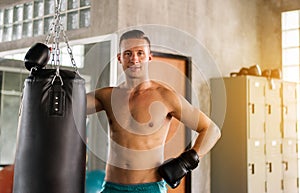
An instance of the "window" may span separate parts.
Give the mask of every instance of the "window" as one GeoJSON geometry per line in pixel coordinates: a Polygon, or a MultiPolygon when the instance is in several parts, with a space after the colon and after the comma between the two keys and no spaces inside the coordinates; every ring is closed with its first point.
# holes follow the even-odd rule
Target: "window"
{"type": "Polygon", "coordinates": [[[282,61],[283,79],[288,81],[299,82],[300,80],[300,56],[299,58],[300,52],[300,10],[296,10],[298,11],[294,11],[284,12],[282,14],[282,61]]]}
{"type": "MultiPolygon", "coordinates": [[[[35,0],[32,1],[6,8],[0,9],[0,42],[22,39],[23,38],[39,36],[44,34],[48,34],[50,25],[54,16],[55,8],[54,0],[35,0]]],[[[69,30],[82,28],[90,26],[90,9],[91,5],[90,0],[62,0],[61,13],[61,21],[64,26],[65,30],[69,30]]]]}
{"type": "Polygon", "coordinates": [[[16,146],[16,140],[11,139],[16,139],[17,133],[19,108],[21,100],[22,90],[24,80],[28,75],[28,73],[22,73],[20,69],[19,72],[16,68],[15,71],[4,71],[0,70],[0,118],[2,125],[1,124],[0,147],[0,164],[12,164],[14,159],[14,155],[16,146]]]}
{"type": "MultiPolygon", "coordinates": [[[[70,47],[72,51],[73,57],[76,63],[76,66],[79,68],[83,68],[84,66],[84,59],[85,57],[84,48],[85,50],[84,45],[72,45],[74,46],[70,46],[70,47]]],[[[72,63],[71,62],[70,56],[67,49],[66,45],[62,45],[60,49],[61,53],[60,54],[60,65],[68,67],[73,67],[72,63]]],[[[24,57],[27,51],[21,51],[16,54],[6,54],[3,56],[2,57],[0,53],[0,57],[8,59],[11,59],[23,61],[24,59],[24,57]]],[[[51,56],[49,61],[48,62],[50,65],[52,61],[52,56],[51,56]]]]}
{"type": "MultiPolygon", "coordinates": [[[[296,10],[294,11],[282,12],[282,69],[283,79],[289,81],[296,82],[298,83],[297,102],[297,121],[299,126],[300,116],[300,96],[299,91],[300,73],[300,41],[300,10],[296,10]]],[[[298,128],[298,145],[300,142],[300,136],[299,127],[298,128]]],[[[300,166],[300,155],[298,152],[298,163],[300,166]]],[[[300,173],[300,167],[298,167],[298,173],[300,173]]]]}
{"type": "MultiPolygon", "coordinates": [[[[300,81],[300,10],[294,10],[296,11],[292,11],[284,12],[282,14],[282,71],[283,79],[287,81],[297,82],[298,84],[300,81]]],[[[297,111],[300,112],[300,103],[299,84],[298,85],[298,91],[297,98],[298,96],[297,102],[298,106],[297,111]]],[[[300,113],[299,112],[297,116],[298,121],[299,123],[300,117],[300,113]]],[[[299,134],[298,138],[300,139],[300,132],[298,132],[299,134]]]]}

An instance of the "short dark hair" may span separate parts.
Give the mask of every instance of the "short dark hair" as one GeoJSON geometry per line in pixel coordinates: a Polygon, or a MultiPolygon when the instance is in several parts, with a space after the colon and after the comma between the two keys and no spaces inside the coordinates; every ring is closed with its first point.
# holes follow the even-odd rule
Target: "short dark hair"
{"type": "Polygon", "coordinates": [[[149,45],[149,49],[151,50],[151,46],[150,39],[146,36],[144,32],[140,30],[132,30],[128,31],[122,34],[120,38],[119,45],[120,48],[121,43],[123,40],[132,39],[142,39],[146,40],[149,45]]]}

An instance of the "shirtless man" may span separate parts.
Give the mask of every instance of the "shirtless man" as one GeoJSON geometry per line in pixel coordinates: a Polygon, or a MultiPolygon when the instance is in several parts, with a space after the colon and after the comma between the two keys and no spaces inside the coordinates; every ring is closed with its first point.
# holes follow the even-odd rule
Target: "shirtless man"
{"type": "Polygon", "coordinates": [[[149,79],[148,70],[149,63],[152,59],[150,48],[150,41],[141,30],[132,30],[123,34],[120,39],[118,59],[123,68],[126,78],[125,82],[116,87],[108,87],[95,90],[87,94],[87,112],[90,114],[101,111],[105,111],[109,121],[110,129],[110,139],[109,154],[106,168],[105,187],[103,193],[108,192],[122,192],[124,191],[149,193],[166,192],[165,182],[173,188],[177,187],[181,179],[188,172],[197,167],[199,161],[214,145],[220,137],[220,129],[203,113],[199,109],[195,108],[174,90],[163,83],[155,81],[149,79]],[[177,119],[190,128],[198,132],[198,136],[194,144],[190,150],[185,152],[176,158],[164,163],[164,146],[172,117],[177,119]]]}

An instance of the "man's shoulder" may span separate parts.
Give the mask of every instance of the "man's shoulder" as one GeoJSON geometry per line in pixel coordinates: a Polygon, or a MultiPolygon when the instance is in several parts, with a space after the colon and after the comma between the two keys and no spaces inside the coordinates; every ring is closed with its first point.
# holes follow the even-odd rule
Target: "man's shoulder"
{"type": "Polygon", "coordinates": [[[109,92],[115,87],[101,87],[103,88],[98,88],[97,91],[100,92],[109,92]]]}
{"type": "Polygon", "coordinates": [[[111,93],[113,89],[113,87],[101,87],[103,88],[99,88],[95,90],[95,95],[101,98],[107,96],[109,96],[111,93]]]}

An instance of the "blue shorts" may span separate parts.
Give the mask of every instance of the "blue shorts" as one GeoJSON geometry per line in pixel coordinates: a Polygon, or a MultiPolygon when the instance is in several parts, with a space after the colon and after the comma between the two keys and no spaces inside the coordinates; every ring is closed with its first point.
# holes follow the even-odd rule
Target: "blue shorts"
{"type": "Polygon", "coordinates": [[[158,182],[146,183],[140,184],[136,184],[126,185],[109,182],[106,182],[104,186],[104,189],[102,193],[125,193],[123,192],[132,193],[167,193],[166,181],[160,181],[158,182]]]}

